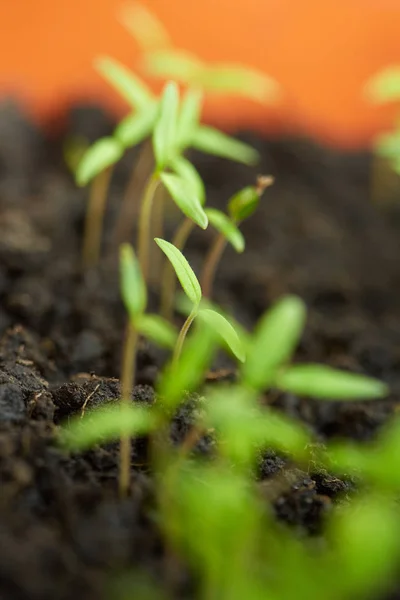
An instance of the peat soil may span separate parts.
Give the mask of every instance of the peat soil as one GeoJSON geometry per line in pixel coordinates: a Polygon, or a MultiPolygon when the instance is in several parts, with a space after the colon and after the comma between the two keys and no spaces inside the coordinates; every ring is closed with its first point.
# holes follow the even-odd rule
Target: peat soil
{"type": "MultiPolygon", "coordinates": [[[[119,364],[125,317],[119,296],[117,260],[112,254],[97,270],[81,275],[79,257],[87,191],[77,190],[63,162],[61,136],[44,139],[11,104],[0,109],[0,600],[97,600],[108,597],[110,576],[143,568],[162,583],[165,576],[165,548],[152,516],[154,501],[153,481],[146,467],[146,443],[139,439],[131,450],[135,484],[130,498],[120,502],[117,493],[117,444],[100,447],[81,455],[67,456],[55,444],[58,424],[73,415],[119,397],[119,364]]],[[[244,224],[248,250],[238,257],[228,248],[216,280],[215,299],[250,328],[273,301],[286,293],[298,293],[309,307],[309,321],[295,359],[315,361],[381,378],[390,385],[393,394],[383,401],[355,403],[317,402],[271,392],[266,401],[307,424],[319,442],[338,436],[367,442],[398,408],[400,387],[400,204],[372,201],[369,182],[371,158],[366,152],[346,153],[330,150],[301,139],[262,139],[254,135],[244,135],[261,153],[261,164],[255,169],[196,154],[194,159],[207,185],[209,204],[223,208],[231,193],[253,181],[258,172],[276,176],[276,184],[266,192],[258,214],[244,224]]],[[[286,460],[269,451],[260,462],[260,483],[268,497],[268,482],[282,474],[289,483],[273,500],[277,516],[301,532],[317,535],[332,505],[350,493],[352,484],[311,468],[308,473],[292,469],[286,460]]],[[[139,352],[137,383],[132,395],[135,401],[153,402],[153,383],[163,356],[143,343],[139,352]]],[[[93,140],[109,131],[112,125],[100,111],[80,108],[71,112],[67,131],[93,140]]],[[[107,241],[136,152],[124,158],[113,179],[110,206],[106,217],[107,241]]],[[[213,233],[195,232],[188,254],[195,269],[200,267],[213,233]]],[[[171,439],[178,444],[192,424],[191,403],[182,408],[172,424],[171,439]]],[[[176,596],[191,597],[185,568],[176,582],[176,596]]],[[[202,440],[197,451],[207,451],[207,440],[202,440]]],[[[230,368],[223,358],[214,368],[230,368]]]]}

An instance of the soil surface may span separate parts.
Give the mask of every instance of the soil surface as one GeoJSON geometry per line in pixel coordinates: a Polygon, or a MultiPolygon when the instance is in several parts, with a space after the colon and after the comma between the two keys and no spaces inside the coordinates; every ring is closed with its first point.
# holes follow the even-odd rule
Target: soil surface
{"type": "MultiPolygon", "coordinates": [[[[135,483],[130,499],[120,501],[117,492],[117,444],[111,444],[80,455],[67,456],[56,446],[57,425],[72,415],[119,398],[119,371],[125,316],[119,297],[117,259],[109,250],[115,216],[137,152],[127,155],[114,175],[106,224],[104,259],[99,268],[81,275],[80,254],[87,191],[77,190],[63,162],[62,143],[66,133],[45,137],[33,128],[11,104],[0,108],[0,598],[4,600],[98,600],[109,598],[109,585],[117,575],[142,568],[162,582],[165,575],[165,548],[151,514],[154,498],[153,481],[146,466],[146,440],[136,441],[131,452],[135,483]]],[[[258,214],[243,225],[248,250],[238,257],[228,248],[219,270],[214,297],[246,326],[251,327],[274,300],[288,292],[300,294],[309,308],[308,324],[295,359],[315,361],[381,378],[390,385],[393,394],[383,401],[359,403],[318,402],[271,392],[266,401],[309,425],[319,443],[333,437],[349,437],[363,442],[370,440],[398,408],[400,384],[400,204],[370,198],[371,157],[366,153],[340,153],[301,139],[264,140],[252,135],[244,135],[262,154],[257,170],[197,154],[193,157],[206,183],[209,204],[223,208],[232,192],[252,182],[257,173],[274,174],[277,183],[266,192],[258,214]]],[[[277,517],[301,532],[317,535],[333,503],[344,499],[354,485],[318,470],[304,473],[270,450],[259,464],[259,483],[268,500],[277,475],[286,483],[273,499],[277,517]]],[[[153,383],[164,355],[142,342],[138,359],[137,385],[133,392],[133,401],[153,402],[153,383]]],[[[67,134],[84,135],[91,141],[111,130],[112,123],[100,112],[86,107],[70,112],[67,134]]],[[[171,439],[178,444],[192,423],[195,398],[181,408],[172,425],[171,439]]],[[[189,255],[194,268],[199,269],[213,233],[197,231],[191,241],[189,255]]],[[[176,596],[191,597],[185,568],[176,582],[176,596]]],[[[230,369],[229,361],[222,357],[214,369],[230,369]]],[[[196,451],[208,452],[209,441],[203,438],[196,451]]],[[[209,376],[217,380],[223,370],[209,376]]]]}

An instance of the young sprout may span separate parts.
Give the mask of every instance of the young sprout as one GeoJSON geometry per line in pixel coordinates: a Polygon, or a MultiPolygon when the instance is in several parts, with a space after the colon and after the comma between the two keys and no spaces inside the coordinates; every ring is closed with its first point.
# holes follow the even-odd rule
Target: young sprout
{"type": "Polygon", "coordinates": [[[247,186],[232,197],[228,204],[228,211],[229,217],[220,211],[213,209],[207,209],[206,212],[210,222],[217,230],[219,234],[206,257],[201,277],[201,283],[204,297],[208,298],[211,296],[213,283],[217,267],[227,243],[230,242],[237,252],[243,252],[245,244],[243,236],[237,226],[244,220],[249,217],[254,213],[258,206],[260,198],[265,189],[273,184],[273,178],[269,176],[259,176],[256,186],[247,186]]]}
{"type": "Polygon", "coordinates": [[[198,279],[186,259],[181,252],[170,243],[164,240],[156,238],[156,242],[171,263],[186,295],[192,304],[192,308],[182,327],[178,337],[173,356],[173,362],[177,363],[179,359],[186,336],[194,320],[198,318],[206,324],[218,334],[224,341],[238,360],[242,362],[245,360],[244,344],[233,327],[221,314],[209,308],[201,309],[202,291],[198,279]]]}
{"type": "MultiPolygon", "coordinates": [[[[174,347],[176,339],[176,333],[174,328],[157,315],[145,314],[147,303],[147,293],[145,283],[137,260],[131,246],[126,244],[121,247],[120,260],[121,295],[128,314],[128,323],[124,347],[122,366],[121,382],[122,406],[131,405],[131,395],[135,380],[135,371],[138,336],[141,334],[161,345],[170,348],[174,347]]],[[[130,439],[128,435],[121,435],[120,466],[120,491],[122,495],[126,494],[129,487],[130,461],[130,439]]]]}

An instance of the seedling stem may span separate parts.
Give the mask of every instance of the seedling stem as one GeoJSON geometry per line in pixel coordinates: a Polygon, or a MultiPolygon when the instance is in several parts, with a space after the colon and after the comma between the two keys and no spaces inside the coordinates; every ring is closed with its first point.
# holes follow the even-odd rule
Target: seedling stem
{"type": "Polygon", "coordinates": [[[185,321],[180,331],[174,351],[173,356],[173,364],[176,364],[179,360],[184,342],[191,325],[196,317],[198,313],[198,306],[196,305],[191,312],[185,321]]]}
{"type": "Polygon", "coordinates": [[[155,193],[160,182],[160,180],[157,172],[154,172],[150,178],[145,189],[141,206],[141,210],[139,220],[138,245],[138,257],[143,277],[145,282],[148,282],[149,247],[151,224],[152,207],[155,193]]]}
{"type": "Polygon", "coordinates": [[[206,257],[201,277],[201,286],[204,298],[209,298],[211,294],[217,266],[220,260],[227,243],[226,239],[223,234],[219,234],[206,257]]]}
{"type": "Polygon", "coordinates": [[[94,179],[91,185],[90,195],[88,208],[86,213],[84,239],[82,255],[83,265],[85,269],[95,266],[98,262],[100,254],[101,240],[101,236],[103,224],[105,208],[113,167],[110,166],[99,173],[94,179]]]}

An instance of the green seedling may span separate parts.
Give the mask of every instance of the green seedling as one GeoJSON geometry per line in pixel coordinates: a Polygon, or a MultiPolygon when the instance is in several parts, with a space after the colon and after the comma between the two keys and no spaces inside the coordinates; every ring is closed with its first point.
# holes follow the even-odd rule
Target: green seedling
{"type": "Polygon", "coordinates": [[[206,257],[201,277],[201,281],[204,297],[208,298],[211,296],[216,270],[224,250],[229,241],[238,253],[244,250],[244,239],[238,227],[242,221],[251,216],[257,208],[261,197],[265,189],[274,183],[272,177],[263,176],[258,178],[256,186],[248,186],[237,193],[231,198],[228,204],[228,216],[221,212],[214,209],[208,209],[206,212],[211,224],[216,228],[219,234],[206,257]]]}
{"type": "MultiPolygon", "coordinates": [[[[121,278],[121,295],[128,314],[128,324],[126,334],[122,365],[121,384],[122,406],[130,406],[132,390],[135,382],[135,370],[138,336],[141,334],[161,345],[167,347],[174,347],[176,340],[176,333],[173,327],[157,315],[145,314],[147,303],[147,295],[145,283],[141,273],[139,264],[134,254],[132,247],[124,244],[121,248],[120,264],[121,278]]],[[[126,495],[129,485],[130,461],[130,435],[121,435],[120,480],[120,488],[121,494],[126,495]]]]}
{"type": "Polygon", "coordinates": [[[174,352],[173,360],[176,364],[179,359],[186,336],[194,320],[198,318],[218,333],[238,360],[245,361],[245,356],[243,344],[234,328],[222,315],[215,311],[208,308],[204,309],[200,307],[202,299],[202,291],[198,279],[184,256],[177,248],[167,241],[156,238],[156,242],[171,263],[186,295],[192,304],[192,308],[190,313],[182,326],[174,352]]]}

